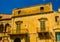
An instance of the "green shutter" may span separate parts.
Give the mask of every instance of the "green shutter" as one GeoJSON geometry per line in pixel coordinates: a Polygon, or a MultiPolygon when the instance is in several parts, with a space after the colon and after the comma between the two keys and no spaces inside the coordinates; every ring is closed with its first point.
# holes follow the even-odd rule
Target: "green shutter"
{"type": "Polygon", "coordinates": [[[60,40],[60,33],[56,33],[56,39],[59,40],[60,40]]]}

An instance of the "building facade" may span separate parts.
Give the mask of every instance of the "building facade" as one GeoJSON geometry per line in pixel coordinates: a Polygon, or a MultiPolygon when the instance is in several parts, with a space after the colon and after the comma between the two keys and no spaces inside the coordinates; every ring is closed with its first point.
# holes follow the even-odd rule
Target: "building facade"
{"type": "Polygon", "coordinates": [[[60,42],[60,9],[58,9],[58,12],[54,11],[52,8],[52,4],[50,3],[46,3],[48,4],[42,4],[34,6],[23,8],[19,8],[13,9],[12,14],[8,15],[10,14],[0,14],[0,42],[60,42]]]}

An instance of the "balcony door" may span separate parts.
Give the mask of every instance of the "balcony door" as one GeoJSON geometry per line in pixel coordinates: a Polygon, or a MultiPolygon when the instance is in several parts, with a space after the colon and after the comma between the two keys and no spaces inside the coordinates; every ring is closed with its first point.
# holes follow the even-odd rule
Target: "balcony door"
{"type": "Polygon", "coordinates": [[[22,21],[17,21],[16,24],[16,33],[20,33],[20,32],[22,21]]]}

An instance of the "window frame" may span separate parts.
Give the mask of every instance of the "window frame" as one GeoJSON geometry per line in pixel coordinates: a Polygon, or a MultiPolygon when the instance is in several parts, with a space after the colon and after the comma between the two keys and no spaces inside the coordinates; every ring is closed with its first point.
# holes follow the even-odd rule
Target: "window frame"
{"type": "Polygon", "coordinates": [[[4,24],[2,22],[0,25],[0,32],[1,34],[4,30],[4,24]]]}
{"type": "Polygon", "coordinates": [[[41,31],[45,31],[45,21],[40,21],[40,25],[41,31]]]}
{"type": "Polygon", "coordinates": [[[45,18],[42,18],[38,19],[40,23],[40,27],[41,31],[45,31],[46,29],[46,21],[49,19],[45,18]],[[42,28],[41,25],[41,21],[42,23],[42,28]],[[43,25],[44,25],[44,26],[43,27],[43,25]],[[42,29],[43,28],[45,29],[42,29]]]}
{"type": "Polygon", "coordinates": [[[14,23],[16,23],[16,33],[19,33],[21,28],[21,24],[24,23],[22,21],[18,21],[14,23]]]}
{"type": "Polygon", "coordinates": [[[58,20],[59,16],[55,16],[55,21],[58,22],[60,22],[58,20]]]}

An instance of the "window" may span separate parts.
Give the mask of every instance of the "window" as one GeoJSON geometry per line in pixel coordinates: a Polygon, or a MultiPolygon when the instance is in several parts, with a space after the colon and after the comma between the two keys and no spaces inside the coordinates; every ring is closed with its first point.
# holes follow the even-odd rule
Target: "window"
{"type": "Polygon", "coordinates": [[[40,20],[39,18],[40,24],[41,31],[45,31],[45,26],[46,24],[45,23],[47,19],[48,18],[41,18],[40,20]]]}
{"type": "Polygon", "coordinates": [[[41,32],[43,30],[44,32],[45,28],[45,21],[40,21],[41,32]]]}
{"type": "Polygon", "coordinates": [[[44,7],[40,7],[40,10],[44,10],[44,7]]]}
{"type": "Polygon", "coordinates": [[[60,41],[60,32],[56,32],[56,40],[59,41],[60,41]]]}
{"type": "Polygon", "coordinates": [[[19,33],[20,29],[20,24],[17,24],[16,31],[17,29],[17,33],[19,33]]]}
{"type": "Polygon", "coordinates": [[[18,13],[19,14],[22,12],[19,10],[18,13]]]}
{"type": "Polygon", "coordinates": [[[0,37],[0,40],[2,40],[2,37],[0,37]]]}
{"type": "Polygon", "coordinates": [[[0,24],[0,32],[2,33],[4,30],[4,25],[2,24],[0,24]]]}
{"type": "Polygon", "coordinates": [[[16,24],[16,30],[18,34],[20,31],[22,21],[17,21],[16,24]]]}
{"type": "Polygon", "coordinates": [[[10,32],[10,29],[11,27],[9,23],[7,23],[6,25],[5,23],[5,27],[4,31],[6,32],[10,32]]]}
{"type": "Polygon", "coordinates": [[[55,21],[58,22],[59,20],[59,16],[55,16],[55,21]]]}
{"type": "Polygon", "coordinates": [[[1,16],[0,16],[1,19],[3,17],[1,16]]]}

